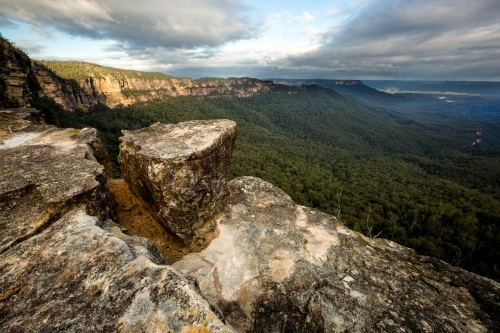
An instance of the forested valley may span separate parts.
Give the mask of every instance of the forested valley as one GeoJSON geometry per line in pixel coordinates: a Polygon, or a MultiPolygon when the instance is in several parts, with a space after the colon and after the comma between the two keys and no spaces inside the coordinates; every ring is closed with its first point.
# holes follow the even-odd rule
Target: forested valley
{"type": "Polygon", "coordinates": [[[231,178],[242,176],[257,176],[281,188],[297,202],[337,216],[345,225],[369,237],[383,237],[415,249],[421,254],[433,256],[500,281],[500,269],[498,261],[500,257],[500,127],[499,123],[455,117],[412,117],[410,112],[370,106],[351,97],[339,95],[335,91],[317,86],[289,87],[277,85],[268,93],[245,98],[229,97],[178,97],[110,109],[104,105],[98,105],[86,111],[67,112],[47,97],[32,100],[32,105],[43,111],[48,122],[61,127],[96,127],[115,164],[116,176],[120,175],[117,163],[118,147],[122,129],[135,129],[148,126],[156,122],[171,123],[196,119],[228,118],[237,121],[239,128],[239,134],[230,172],[231,178]]]}

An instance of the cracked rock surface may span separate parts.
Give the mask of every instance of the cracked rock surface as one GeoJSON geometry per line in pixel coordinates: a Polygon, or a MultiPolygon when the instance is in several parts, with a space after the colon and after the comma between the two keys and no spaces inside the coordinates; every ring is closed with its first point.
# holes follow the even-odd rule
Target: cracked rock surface
{"type": "Polygon", "coordinates": [[[106,176],[103,166],[97,162],[94,153],[95,148],[105,149],[97,137],[95,130],[86,129],[80,130],[69,129],[61,130],[51,126],[42,125],[38,126],[18,119],[19,115],[2,112],[2,123],[13,123],[8,132],[1,135],[3,143],[0,147],[0,215],[0,226],[2,230],[0,237],[0,254],[10,247],[40,232],[72,208],[84,206],[89,214],[105,219],[112,218],[116,215],[113,203],[106,188],[106,176]]]}
{"type": "Polygon", "coordinates": [[[151,240],[132,235],[116,223],[114,203],[107,189],[105,168],[101,165],[107,156],[93,129],[63,130],[26,120],[31,110],[0,112],[0,269],[0,332],[173,332],[177,333],[246,332],[499,332],[500,284],[429,257],[419,256],[412,250],[383,239],[369,239],[346,228],[332,216],[313,209],[296,205],[283,191],[258,178],[242,177],[227,183],[227,170],[236,132],[236,124],[226,121],[181,123],[177,125],[155,125],[148,129],[126,133],[121,162],[138,160],[136,167],[126,171],[139,190],[147,184],[149,191],[166,189],[176,192],[155,203],[160,210],[172,200],[179,208],[184,201],[184,210],[171,211],[193,223],[179,226],[185,241],[195,239],[205,227],[199,228],[190,218],[211,215],[214,239],[201,251],[188,254],[169,267],[151,240]],[[179,180],[163,172],[169,169],[179,180]],[[170,131],[168,140],[160,134],[170,131]]]}
{"type": "Polygon", "coordinates": [[[166,228],[175,234],[187,245],[194,238],[200,238],[211,230],[210,225],[214,218],[225,208],[229,194],[227,185],[228,171],[237,133],[236,123],[229,120],[205,120],[184,122],[176,124],[155,124],[147,128],[133,131],[123,131],[124,135],[121,139],[119,160],[124,178],[135,195],[140,198],[154,217],[166,228]]]}
{"type": "Polygon", "coordinates": [[[191,253],[172,266],[197,279],[201,290],[216,301],[229,323],[240,332],[499,332],[500,320],[485,311],[472,294],[476,291],[498,303],[500,285],[493,281],[451,266],[439,260],[415,254],[413,250],[383,239],[369,239],[345,227],[332,216],[313,209],[296,205],[283,191],[260,179],[252,177],[243,177],[231,181],[229,205],[218,222],[219,234],[206,249],[198,253],[191,253]]]}
{"type": "Polygon", "coordinates": [[[114,203],[107,190],[105,169],[97,160],[106,160],[107,154],[97,137],[94,129],[64,130],[41,124],[34,124],[24,119],[31,112],[11,110],[0,114],[0,178],[0,332],[193,332],[234,332],[226,323],[216,305],[205,298],[194,282],[167,265],[156,247],[147,239],[131,235],[112,220],[116,218],[114,203]]]}
{"type": "Polygon", "coordinates": [[[164,264],[164,260],[150,241],[139,237],[126,235],[121,228],[110,220],[105,224],[95,217],[87,215],[84,210],[76,209],[66,214],[41,233],[19,244],[3,254],[0,261],[0,326],[3,332],[205,332],[232,332],[211,310],[209,304],[183,276],[164,264]]]}

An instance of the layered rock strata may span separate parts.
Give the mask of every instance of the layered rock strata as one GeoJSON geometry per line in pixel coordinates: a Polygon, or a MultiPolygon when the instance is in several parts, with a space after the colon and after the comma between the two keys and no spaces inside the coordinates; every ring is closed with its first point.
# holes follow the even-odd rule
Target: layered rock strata
{"type": "MultiPolygon", "coordinates": [[[[187,78],[181,78],[169,77],[165,75],[165,79],[151,79],[131,77],[119,78],[112,75],[107,75],[100,77],[96,77],[89,73],[89,77],[83,80],[76,81],[79,90],[79,94],[83,93],[86,96],[92,96],[98,101],[112,107],[120,105],[129,105],[139,101],[148,101],[160,98],[176,97],[181,96],[226,96],[249,97],[256,94],[265,93],[271,90],[273,82],[249,78],[209,79],[200,81],[187,78]]],[[[80,105],[85,104],[83,98],[75,98],[76,101],[81,100],[80,105]]],[[[87,100],[87,107],[95,103],[89,103],[91,100],[87,100]]]]}
{"type": "Polygon", "coordinates": [[[144,129],[133,131],[123,131],[124,135],[121,139],[119,160],[123,176],[133,193],[141,199],[155,218],[187,244],[197,233],[197,239],[213,229],[211,221],[225,208],[229,194],[227,185],[229,168],[237,132],[236,122],[227,120],[186,121],[175,125],[156,124],[144,129]]]}
{"type": "Polygon", "coordinates": [[[274,82],[248,78],[236,78],[222,79],[214,78],[198,80],[173,77],[158,73],[152,78],[151,73],[114,69],[115,74],[102,74],[99,70],[100,66],[93,64],[84,64],[83,68],[75,69],[79,77],[83,74],[85,78],[81,79],[75,79],[66,76],[62,77],[50,69],[51,62],[36,62],[31,60],[28,55],[0,36],[0,107],[29,107],[31,98],[45,96],[51,98],[68,110],[72,110],[76,108],[85,109],[100,103],[113,107],[121,105],[129,105],[139,101],[147,101],[162,98],[181,96],[217,96],[224,95],[229,96],[248,97],[256,94],[268,92],[273,86],[274,82]]]}
{"type": "Polygon", "coordinates": [[[217,307],[203,296],[194,282],[167,265],[156,247],[147,239],[131,235],[117,224],[113,201],[106,187],[105,169],[97,160],[107,160],[93,129],[63,130],[26,120],[32,113],[28,110],[10,110],[0,113],[0,211],[0,332],[218,332],[225,333],[234,332],[225,322],[217,307]]]}
{"type": "Polygon", "coordinates": [[[492,305],[499,301],[500,284],[454,267],[436,259],[416,255],[412,250],[383,239],[369,239],[346,228],[332,216],[309,208],[296,205],[283,191],[257,178],[243,177],[231,181],[229,205],[218,222],[219,234],[206,249],[198,253],[191,253],[172,266],[196,278],[202,291],[216,301],[229,323],[240,332],[499,332],[500,319],[484,311],[483,297],[490,299],[492,305]]]}

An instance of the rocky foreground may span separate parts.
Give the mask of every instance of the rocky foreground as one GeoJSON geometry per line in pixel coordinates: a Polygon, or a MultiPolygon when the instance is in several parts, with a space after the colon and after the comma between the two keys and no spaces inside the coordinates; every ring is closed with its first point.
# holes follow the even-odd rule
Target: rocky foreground
{"type": "MultiPolygon", "coordinates": [[[[38,115],[32,110],[2,110],[0,114],[0,278],[0,332],[374,332],[498,332],[500,327],[498,312],[500,284],[431,258],[419,256],[409,249],[383,239],[369,239],[346,228],[332,216],[295,204],[283,191],[257,178],[243,177],[225,184],[227,172],[235,133],[234,123],[223,121],[215,122],[219,129],[212,133],[214,123],[195,122],[172,125],[155,125],[138,133],[127,133],[123,139],[121,163],[124,169],[131,166],[124,150],[131,148],[143,169],[126,177],[139,202],[157,219],[157,224],[185,243],[197,242],[204,232],[212,233],[211,240],[200,249],[167,262],[155,245],[149,240],[132,234],[120,225],[120,217],[129,208],[117,205],[108,188],[109,161],[94,129],[59,129],[36,122],[38,115]],[[174,182],[183,194],[169,200],[176,193],[161,192],[174,182]],[[161,215],[169,203],[180,210],[169,209],[170,215],[161,215]],[[188,227],[176,229],[175,221],[181,221],[188,227]],[[205,207],[217,207],[211,214],[205,207]],[[174,143],[184,149],[172,149],[174,143]],[[145,140],[149,135],[157,140],[145,140]]],[[[141,230],[141,220],[126,222],[135,230],[141,230]]],[[[161,246],[169,247],[166,239],[161,246]]]]}

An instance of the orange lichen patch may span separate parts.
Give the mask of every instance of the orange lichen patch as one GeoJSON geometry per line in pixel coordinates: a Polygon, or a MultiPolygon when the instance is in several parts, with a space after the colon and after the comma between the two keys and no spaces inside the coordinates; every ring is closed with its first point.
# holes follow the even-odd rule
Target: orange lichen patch
{"type": "Polygon", "coordinates": [[[211,330],[206,327],[200,326],[187,326],[189,327],[185,327],[182,331],[182,333],[208,333],[212,332],[211,330]]]}
{"type": "Polygon", "coordinates": [[[15,287],[7,290],[4,294],[0,295],[0,302],[2,302],[8,299],[12,296],[20,292],[22,288],[20,287],[15,287]]]}
{"type": "Polygon", "coordinates": [[[118,216],[120,225],[133,234],[150,239],[160,250],[166,261],[171,264],[179,260],[185,255],[192,252],[198,252],[206,248],[212,239],[217,236],[217,231],[213,230],[201,238],[197,239],[189,245],[184,245],[175,235],[164,228],[150,213],[144,206],[140,200],[131,192],[126,182],[122,179],[110,179],[108,182],[108,188],[113,195],[118,206],[118,216]]]}
{"type": "Polygon", "coordinates": [[[40,228],[41,227],[46,223],[48,222],[51,216],[52,215],[48,213],[39,220],[33,223],[36,228],[40,228]]]}

